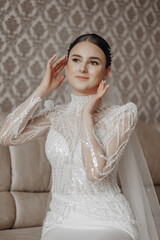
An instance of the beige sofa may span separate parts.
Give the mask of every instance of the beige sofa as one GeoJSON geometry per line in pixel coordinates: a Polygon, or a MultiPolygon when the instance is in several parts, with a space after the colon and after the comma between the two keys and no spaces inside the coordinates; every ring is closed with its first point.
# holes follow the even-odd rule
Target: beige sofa
{"type": "MultiPolygon", "coordinates": [[[[47,200],[49,194],[50,184],[50,180],[51,170],[50,165],[45,155],[44,146],[45,140],[45,136],[35,141],[21,145],[17,146],[10,146],[8,147],[0,145],[0,240],[38,240],[40,239],[42,223],[46,212],[47,200]]],[[[0,124],[2,123],[4,118],[6,114],[1,112],[0,117],[0,124]]]]}
{"type": "MultiPolygon", "coordinates": [[[[50,180],[51,170],[50,165],[46,158],[44,149],[45,137],[43,137],[35,141],[18,146],[12,146],[8,147],[0,145],[0,240],[38,240],[40,239],[42,223],[45,215],[47,206],[50,186],[51,182],[50,180]]],[[[154,124],[150,125],[139,121],[137,124],[136,129],[145,154],[147,159],[148,163],[158,196],[160,201],[160,150],[159,146],[160,138],[160,124],[154,124]]],[[[6,115],[5,113],[0,113],[0,125],[6,115]]]]}

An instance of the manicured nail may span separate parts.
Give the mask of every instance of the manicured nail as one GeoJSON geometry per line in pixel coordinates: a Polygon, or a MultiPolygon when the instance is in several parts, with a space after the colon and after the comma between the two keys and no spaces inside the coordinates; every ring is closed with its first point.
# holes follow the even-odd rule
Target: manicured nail
{"type": "Polygon", "coordinates": [[[109,88],[109,84],[108,83],[107,88],[109,88]]]}
{"type": "Polygon", "coordinates": [[[53,56],[54,58],[56,56],[56,52],[53,56]]]}

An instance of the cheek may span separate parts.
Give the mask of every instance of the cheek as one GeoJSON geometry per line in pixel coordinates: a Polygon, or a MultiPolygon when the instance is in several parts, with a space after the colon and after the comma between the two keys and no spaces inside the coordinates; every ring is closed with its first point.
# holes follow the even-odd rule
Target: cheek
{"type": "Polygon", "coordinates": [[[100,68],[101,69],[94,69],[93,73],[95,77],[96,78],[100,80],[102,80],[104,78],[105,74],[105,73],[104,69],[100,68]]]}
{"type": "Polygon", "coordinates": [[[71,64],[73,63],[69,61],[67,64],[66,68],[66,72],[68,75],[73,73],[71,72],[74,72],[75,68],[74,64],[71,64]]]}
{"type": "Polygon", "coordinates": [[[69,63],[67,63],[66,68],[66,74],[68,78],[71,73],[71,69],[73,68],[71,68],[69,63]]]}
{"type": "Polygon", "coordinates": [[[69,63],[67,63],[65,71],[66,73],[67,79],[70,84],[72,84],[73,80],[74,71],[73,66],[69,63]]]}

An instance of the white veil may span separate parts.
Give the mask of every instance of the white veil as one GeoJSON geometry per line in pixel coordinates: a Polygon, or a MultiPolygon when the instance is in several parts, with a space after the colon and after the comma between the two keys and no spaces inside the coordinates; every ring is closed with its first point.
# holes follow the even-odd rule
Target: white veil
{"type": "MultiPolygon", "coordinates": [[[[120,180],[123,193],[128,201],[129,201],[137,222],[138,222],[139,240],[160,240],[160,208],[157,196],[155,190],[148,167],[143,152],[136,133],[135,131],[131,136],[126,148],[124,155],[119,164],[119,168],[118,173],[120,180]]],[[[108,90],[106,94],[103,98],[103,101],[108,101],[114,105],[122,105],[123,102],[118,90],[114,86],[112,82],[111,82],[108,90]]]]}

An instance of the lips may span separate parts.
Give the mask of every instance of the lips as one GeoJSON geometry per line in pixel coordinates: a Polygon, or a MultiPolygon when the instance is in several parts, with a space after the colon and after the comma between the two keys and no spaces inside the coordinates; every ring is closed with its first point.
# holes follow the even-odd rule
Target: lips
{"type": "Polygon", "coordinates": [[[79,75],[75,77],[82,80],[88,80],[89,78],[90,77],[82,76],[79,75]]]}

